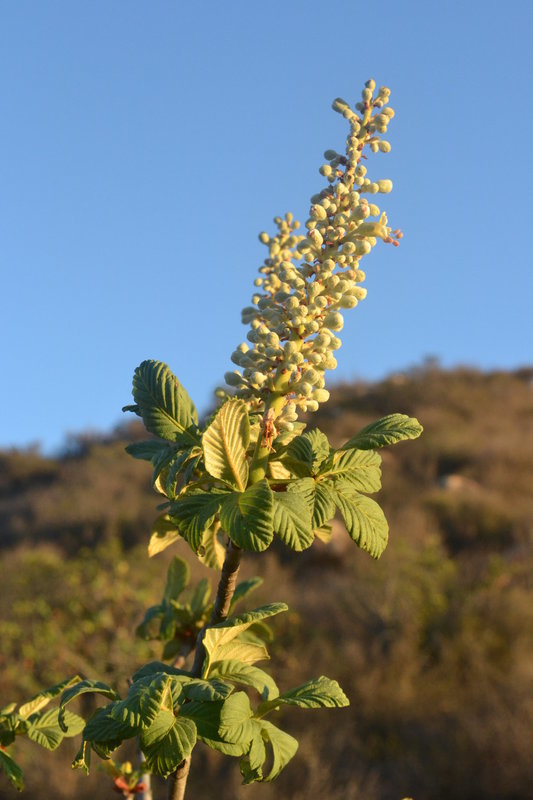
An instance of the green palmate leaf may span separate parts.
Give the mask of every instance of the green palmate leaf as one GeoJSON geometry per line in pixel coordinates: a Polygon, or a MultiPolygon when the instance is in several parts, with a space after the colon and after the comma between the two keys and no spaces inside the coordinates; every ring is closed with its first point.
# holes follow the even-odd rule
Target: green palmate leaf
{"type": "Polygon", "coordinates": [[[81,745],[72,763],[72,769],[83,769],[86,775],[89,774],[91,754],[90,744],[87,740],[83,739],[81,745]]]}
{"type": "Polygon", "coordinates": [[[135,371],[133,381],[133,396],[139,412],[148,431],[170,441],[186,440],[195,444],[200,440],[197,431],[198,417],[195,407],[186,391],[166,365],[158,361],[146,360],[135,371]]]}
{"type": "Polygon", "coordinates": [[[234,659],[251,664],[261,660],[269,660],[268,652],[264,644],[258,642],[244,641],[240,639],[236,639],[229,643],[218,647],[215,653],[217,658],[220,660],[234,659]]]}
{"type": "Polygon", "coordinates": [[[348,482],[356,490],[370,493],[378,491],[381,487],[381,458],[379,454],[371,450],[360,450],[352,449],[347,451],[337,451],[320,470],[320,478],[331,479],[342,479],[348,482]]]}
{"type": "Polygon", "coordinates": [[[227,742],[222,739],[219,733],[220,723],[220,715],[225,701],[217,701],[205,703],[192,701],[184,705],[180,710],[180,716],[189,718],[193,720],[197,728],[197,737],[211,748],[230,756],[243,756],[247,751],[248,747],[248,743],[241,745],[227,742]]]}
{"type": "Polygon", "coordinates": [[[336,503],[342,515],[349,534],[359,547],[367,552],[374,558],[379,558],[385,550],[388,540],[388,523],[380,506],[370,498],[355,493],[350,485],[345,483],[336,484],[335,493],[336,503]]]}
{"type": "Polygon", "coordinates": [[[273,526],[275,532],[285,544],[295,551],[301,551],[311,546],[314,540],[312,524],[312,510],[304,495],[294,492],[273,492],[274,504],[273,526]]]}
{"type": "Polygon", "coordinates": [[[83,680],[65,690],[61,697],[59,709],[58,722],[61,729],[65,733],[69,730],[64,722],[66,705],[74,699],[84,693],[97,693],[114,700],[120,699],[120,695],[105,683],[99,681],[89,680],[83,680]]]}
{"type": "Polygon", "coordinates": [[[230,399],[222,406],[211,423],[203,434],[202,441],[206,468],[209,474],[241,492],[245,490],[248,480],[248,464],[246,458],[246,452],[250,439],[250,427],[246,405],[242,399],[230,399]]]}
{"type": "Polygon", "coordinates": [[[404,414],[394,413],[369,424],[342,446],[342,450],[355,448],[361,450],[375,449],[405,440],[418,438],[424,430],[416,418],[411,418],[404,414]]]}
{"type": "Polygon", "coordinates": [[[190,603],[192,614],[197,617],[204,613],[211,595],[211,588],[209,582],[206,578],[202,578],[195,587],[190,603]]]}
{"type": "Polygon", "coordinates": [[[24,787],[24,781],[22,769],[19,766],[7,752],[0,750],[0,766],[3,770],[11,783],[17,790],[22,791],[24,787]]]}
{"type": "Polygon", "coordinates": [[[287,492],[292,493],[301,494],[304,498],[306,503],[312,511],[312,530],[317,529],[322,527],[333,518],[335,511],[335,495],[333,489],[333,482],[318,481],[313,478],[309,477],[291,481],[287,486],[287,492]]]}
{"type": "Polygon", "coordinates": [[[176,541],[182,537],[175,522],[171,520],[168,514],[162,514],[157,518],[153,524],[148,549],[149,558],[161,552],[176,541]]]}
{"type": "Polygon", "coordinates": [[[151,727],[141,733],[140,744],[148,769],[152,772],[165,778],[178,767],[181,762],[190,754],[196,742],[197,735],[195,723],[189,718],[179,715],[175,717],[171,711],[163,710],[158,714],[151,727]]]}
{"type": "Polygon", "coordinates": [[[135,682],[150,676],[154,676],[159,673],[160,673],[172,676],[181,676],[190,678],[190,674],[186,671],[160,661],[152,661],[142,667],[134,673],[132,680],[135,682]]]}
{"type": "Polygon", "coordinates": [[[202,454],[199,447],[194,447],[180,451],[161,472],[158,477],[158,483],[160,484],[164,494],[171,499],[175,498],[177,490],[178,479],[183,476],[183,483],[188,483],[191,478],[192,474],[198,465],[202,454]]]}
{"type": "Polygon", "coordinates": [[[272,751],[272,766],[268,775],[262,780],[269,782],[277,778],[280,773],[287,764],[294,756],[298,748],[298,744],[297,740],[268,721],[260,721],[261,737],[268,742],[272,751]]]}
{"type": "Polygon", "coordinates": [[[0,747],[8,747],[15,739],[17,731],[24,730],[26,722],[20,715],[11,712],[4,715],[0,721],[0,747]]]}
{"type": "Polygon", "coordinates": [[[329,543],[331,539],[332,535],[332,524],[327,523],[319,528],[314,529],[314,534],[316,538],[325,543],[329,543]]]}
{"type": "Polygon", "coordinates": [[[25,731],[29,738],[41,746],[49,750],[53,750],[57,748],[65,736],[74,736],[79,734],[83,729],[85,725],[85,721],[79,716],[68,711],[65,712],[63,721],[68,730],[66,734],[60,727],[58,720],[59,709],[52,709],[43,713],[32,714],[28,719],[25,731]]]}
{"type": "Polygon", "coordinates": [[[349,701],[337,682],[323,676],[310,681],[263,703],[257,709],[257,714],[262,715],[283,705],[291,705],[303,708],[323,708],[344,707],[349,705],[349,701]]]}
{"type": "Polygon", "coordinates": [[[156,675],[139,679],[131,685],[127,696],[124,700],[114,703],[110,712],[112,718],[133,728],[147,728],[152,724],[162,707],[172,710],[172,702],[170,688],[170,676],[165,674],[156,674],[156,675]]]}
{"type": "Polygon", "coordinates": [[[203,644],[207,656],[204,663],[204,677],[209,671],[209,667],[212,662],[230,659],[238,660],[248,663],[267,658],[268,654],[263,645],[248,642],[234,641],[255,623],[288,609],[285,603],[274,603],[223,622],[206,630],[203,640],[203,644]]]}
{"type": "Polygon", "coordinates": [[[77,684],[81,681],[81,676],[74,676],[40,692],[19,708],[18,712],[21,717],[26,718],[42,709],[53,699],[61,694],[65,690],[77,684]]]}
{"type": "Polygon", "coordinates": [[[272,492],[265,478],[242,492],[233,492],[225,497],[220,510],[220,519],[221,525],[235,544],[243,549],[259,552],[265,550],[271,542],[273,537],[273,501],[272,492]]]}
{"type": "Polygon", "coordinates": [[[233,659],[222,661],[217,661],[212,664],[209,673],[209,677],[217,677],[241,685],[249,686],[257,690],[263,700],[269,700],[278,696],[279,692],[278,688],[272,677],[262,670],[249,664],[238,661],[233,659]]]}
{"type": "Polygon", "coordinates": [[[232,743],[244,745],[249,744],[254,737],[254,728],[253,713],[248,696],[245,692],[236,692],[225,701],[220,714],[220,723],[219,734],[225,740],[232,743]]]}
{"type": "Polygon", "coordinates": [[[204,533],[202,537],[202,541],[197,554],[201,563],[212,569],[221,570],[224,562],[226,550],[224,542],[224,535],[220,528],[219,520],[216,520],[204,533]]]}
{"type": "Polygon", "coordinates": [[[195,488],[181,494],[171,506],[171,518],[177,522],[182,536],[186,539],[193,550],[197,552],[202,544],[204,532],[212,525],[223,500],[231,495],[213,490],[208,492],[195,488]]]}
{"type": "Polygon", "coordinates": [[[164,592],[164,599],[168,602],[171,600],[176,600],[189,583],[189,568],[187,562],[175,555],[168,568],[167,575],[167,580],[164,592]]]}
{"type": "Polygon", "coordinates": [[[242,600],[249,594],[257,588],[263,583],[263,579],[256,576],[241,582],[236,587],[230,605],[230,612],[232,612],[235,605],[242,600]]]}
{"type": "Polygon", "coordinates": [[[316,475],[320,466],[328,457],[330,453],[330,445],[326,435],[317,429],[315,429],[293,439],[288,446],[282,462],[298,477],[304,477],[316,475]]]}
{"type": "Polygon", "coordinates": [[[211,702],[223,700],[231,694],[234,688],[231,684],[213,677],[208,680],[194,679],[183,685],[183,694],[186,699],[201,702],[211,702]]]}
{"type": "Polygon", "coordinates": [[[162,452],[168,448],[168,442],[157,439],[151,439],[149,440],[133,443],[125,447],[126,452],[136,459],[144,460],[153,462],[162,452]]]}
{"type": "Polygon", "coordinates": [[[123,740],[130,738],[136,735],[139,729],[136,727],[132,727],[125,722],[115,719],[112,715],[114,709],[115,703],[112,703],[107,706],[99,709],[95,712],[88,721],[83,730],[83,738],[88,741],[93,745],[96,743],[97,753],[105,750],[109,753],[121,744],[123,740]]]}

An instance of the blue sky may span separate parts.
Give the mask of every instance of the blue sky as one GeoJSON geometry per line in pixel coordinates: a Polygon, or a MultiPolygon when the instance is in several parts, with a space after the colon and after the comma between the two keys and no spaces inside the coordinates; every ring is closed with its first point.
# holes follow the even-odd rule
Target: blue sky
{"type": "Polygon", "coordinates": [[[0,235],[2,378],[1,447],[40,442],[47,451],[59,447],[67,431],[105,430],[121,420],[120,407],[130,401],[131,373],[143,358],[166,360],[203,411],[229,363],[230,352],[246,336],[239,310],[249,302],[254,277],[264,255],[256,233],[272,229],[272,216],[290,210],[304,222],[310,195],[322,185],[318,171],[324,149],[342,147],[346,123],[329,108],[336,95],[355,102],[367,77],[391,87],[396,116],[388,131],[393,151],[368,163],[372,176],[393,178],[395,189],[382,202],[392,224],[406,231],[400,248],[377,247],[366,261],[368,297],[347,319],[335,379],[377,378],[436,354],[443,363],[509,368],[532,363],[533,260],[531,255],[533,6],[530,2],[314,2],[90,2],[0,2],[0,91],[3,121],[0,131],[0,235]]]}

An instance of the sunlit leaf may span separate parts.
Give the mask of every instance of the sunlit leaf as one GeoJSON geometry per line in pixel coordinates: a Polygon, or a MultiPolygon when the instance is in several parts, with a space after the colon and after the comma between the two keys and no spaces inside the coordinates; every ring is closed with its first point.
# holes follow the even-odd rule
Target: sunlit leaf
{"type": "Polygon", "coordinates": [[[202,436],[205,465],[209,474],[241,492],[246,489],[248,478],[248,466],[246,454],[250,438],[250,427],[246,405],[242,399],[229,399],[220,409],[202,436]]]}
{"type": "Polygon", "coordinates": [[[375,449],[409,439],[417,439],[424,430],[416,418],[411,418],[404,414],[395,413],[380,419],[368,425],[343,445],[340,449],[345,450],[354,448],[361,450],[375,449]]]}

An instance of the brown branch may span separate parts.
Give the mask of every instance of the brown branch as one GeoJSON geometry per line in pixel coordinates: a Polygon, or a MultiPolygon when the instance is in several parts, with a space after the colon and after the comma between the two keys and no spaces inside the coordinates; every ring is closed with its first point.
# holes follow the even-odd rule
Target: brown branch
{"type": "Polygon", "coordinates": [[[168,800],[183,800],[185,793],[190,766],[191,758],[189,755],[178,767],[176,771],[171,775],[168,781],[168,800]]]}
{"type": "MultiPolygon", "coordinates": [[[[205,653],[203,638],[207,629],[225,620],[228,616],[231,602],[235,590],[242,552],[240,548],[228,539],[225,558],[221,573],[214,605],[210,620],[199,633],[196,642],[196,649],[194,662],[191,671],[193,677],[201,677],[205,653]]],[[[192,757],[188,756],[170,777],[168,783],[168,800],[183,800],[192,757]]]]}

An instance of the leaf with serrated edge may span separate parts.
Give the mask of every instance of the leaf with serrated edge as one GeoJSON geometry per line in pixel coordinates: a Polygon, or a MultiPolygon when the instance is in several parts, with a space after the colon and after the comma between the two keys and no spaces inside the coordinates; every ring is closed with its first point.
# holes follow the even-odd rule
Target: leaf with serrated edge
{"type": "Polygon", "coordinates": [[[196,742],[197,736],[195,723],[189,718],[179,715],[175,718],[173,713],[169,711],[161,711],[150,728],[142,732],[140,738],[140,744],[148,769],[164,778],[174,771],[183,760],[189,756],[196,742]]]}
{"type": "Polygon", "coordinates": [[[229,399],[220,409],[213,420],[204,433],[202,438],[205,466],[211,476],[242,492],[246,489],[248,479],[248,465],[246,457],[246,452],[250,439],[250,427],[246,405],[242,399],[229,399]]]}
{"type": "Polygon", "coordinates": [[[37,694],[27,702],[21,705],[18,711],[19,715],[26,718],[42,709],[54,698],[58,696],[67,689],[77,684],[81,681],[81,677],[76,675],[42,691],[37,694]]]}
{"type": "Polygon", "coordinates": [[[71,737],[79,734],[85,726],[85,721],[79,716],[68,711],[65,711],[64,722],[68,729],[67,734],[59,727],[58,716],[60,710],[56,708],[39,714],[32,714],[27,721],[26,733],[30,739],[48,750],[55,750],[59,745],[65,736],[71,737]]]}
{"type": "Polygon", "coordinates": [[[353,449],[346,451],[337,451],[325,466],[324,464],[320,471],[319,480],[340,479],[348,481],[355,490],[368,493],[378,492],[381,487],[381,456],[372,450],[357,450],[353,449]]]}
{"type": "Polygon", "coordinates": [[[197,727],[197,734],[198,738],[211,748],[230,756],[241,756],[245,754],[248,748],[248,743],[240,745],[223,741],[219,736],[220,718],[221,710],[225,701],[217,701],[206,703],[192,701],[185,704],[180,710],[180,716],[192,719],[197,727]]]}
{"type": "Polygon", "coordinates": [[[91,749],[90,744],[87,740],[83,739],[78,751],[72,762],[72,769],[83,769],[86,775],[89,774],[91,755],[91,749]]]}
{"type": "Polygon", "coordinates": [[[164,439],[175,441],[182,436],[195,444],[199,442],[196,430],[198,422],[197,412],[188,394],[165,363],[146,359],[135,371],[133,381],[133,396],[138,408],[138,412],[142,417],[147,430],[164,439]]]}
{"type": "Polygon", "coordinates": [[[264,647],[243,642],[234,642],[236,638],[256,622],[287,610],[287,605],[283,603],[273,603],[261,608],[227,620],[206,630],[203,640],[203,644],[207,657],[204,663],[204,678],[207,673],[211,662],[231,658],[250,663],[251,656],[254,661],[263,658],[268,658],[268,653],[264,647]],[[222,650],[226,646],[233,643],[233,648],[222,650]],[[261,655],[261,647],[264,655],[261,655]]]}
{"type": "Polygon", "coordinates": [[[291,472],[298,477],[314,476],[323,462],[329,456],[330,450],[330,446],[326,435],[317,429],[315,429],[293,439],[290,443],[283,457],[283,464],[288,467],[291,472]]]}
{"type": "Polygon", "coordinates": [[[189,583],[189,579],[190,571],[187,562],[177,556],[174,556],[168,567],[167,574],[167,580],[164,592],[165,601],[176,600],[189,583]]]}
{"type": "Polygon", "coordinates": [[[223,542],[223,534],[220,529],[220,522],[217,520],[204,532],[197,555],[200,562],[206,567],[220,571],[222,568],[225,558],[226,548],[223,542]]]}
{"type": "Polygon", "coordinates": [[[333,482],[326,481],[320,482],[309,477],[291,481],[287,486],[287,491],[291,493],[300,493],[304,496],[307,503],[312,510],[312,525],[313,529],[319,528],[323,526],[332,519],[335,513],[335,497],[333,491],[333,482]]]}
{"type": "Polygon", "coordinates": [[[170,676],[163,674],[156,675],[140,679],[131,685],[127,697],[123,700],[113,704],[111,715],[114,719],[125,723],[133,728],[147,728],[151,725],[164,704],[170,703],[170,711],[172,707],[169,687],[170,683],[170,676]]]}
{"type": "Polygon", "coordinates": [[[234,640],[231,642],[221,646],[216,649],[215,654],[218,660],[235,659],[243,662],[252,664],[261,660],[269,660],[268,652],[264,644],[260,643],[242,641],[238,640],[234,640]]]}
{"type": "Polygon", "coordinates": [[[349,705],[349,701],[337,682],[324,676],[321,676],[281,694],[275,698],[260,704],[256,711],[257,715],[262,715],[283,705],[291,705],[303,708],[324,708],[345,707],[349,705]]]}
{"type": "Polygon", "coordinates": [[[22,791],[24,787],[24,781],[22,769],[19,766],[8,753],[0,749],[0,766],[3,770],[11,783],[17,790],[22,791]]]}
{"type": "Polygon", "coordinates": [[[134,458],[142,460],[151,461],[155,458],[160,455],[161,451],[168,447],[168,442],[157,439],[151,439],[144,441],[131,443],[125,448],[126,452],[134,458]]]}
{"type": "Polygon", "coordinates": [[[360,548],[369,553],[373,558],[378,559],[385,550],[388,540],[388,523],[380,506],[370,498],[354,493],[349,485],[341,484],[336,486],[336,503],[343,517],[347,529],[350,536],[360,548]]]}
{"type": "Polygon", "coordinates": [[[404,414],[396,413],[382,418],[368,425],[343,445],[340,449],[345,450],[355,448],[361,450],[375,449],[397,443],[403,440],[418,438],[424,430],[416,418],[411,418],[404,414]]]}
{"type": "Polygon", "coordinates": [[[226,496],[220,508],[220,517],[221,525],[235,544],[243,549],[258,552],[265,550],[271,542],[273,537],[272,521],[273,517],[273,501],[272,492],[267,481],[263,479],[250,487],[244,492],[234,492],[226,496]]]}
{"type": "Polygon", "coordinates": [[[103,682],[91,680],[84,680],[65,690],[61,696],[59,709],[58,722],[61,729],[67,733],[67,729],[63,722],[64,712],[65,706],[74,699],[82,694],[90,692],[100,694],[113,700],[119,700],[120,696],[116,691],[103,682]]]}
{"type": "Polygon", "coordinates": [[[168,514],[162,514],[157,518],[153,524],[150,538],[148,546],[148,554],[150,558],[161,552],[176,541],[182,537],[177,528],[176,523],[171,520],[168,514]]]}
{"type": "Polygon", "coordinates": [[[279,696],[279,690],[273,678],[264,671],[247,663],[242,662],[235,659],[221,660],[212,663],[209,673],[209,677],[218,677],[231,682],[252,687],[260,694],[263,700],[269,700],[279,696]]]}
{"type": "Polygon", "coordinates": [[[268,782],[275,779],[287,764],[294,756],[298,749],[298,741],[293,737],[278,728],[268,721],[261,721],[262,734],[269,742],[271,746],[273,755],[273,763],[270,773],[263,779],[268,782]]]}
{"type": "Polygon", "coordinates": [[[273,492],[274,512],[273,523],[274,531],[285,544],[295,551],[301,551],[313,545],[314,537],[311,522],[312,515],[310,507],[304,495],[293,492],[273,492]]]}
{"type": "Polygon", "coordinates": [[[211,526],[223,500],[230,495],[224,493],[212,491],[208,492],[195,488],[180,495],[178,499],[171,505],[171,518],[177,522],[181,533],[195,552],[201,547],[203,536],[206,530],[211,526]]]}
{"type": "Polygon", "coordinates": [[[106,748],[110,751],[117,748],[123,740],[131,738],[137,734],[138,728],[129,726],[126,722],[122,722],[113,718],[112,714],[114,703],[99,709],[90,717],[83,731],[83,738],[89,741],[93,744],[96,743],[106,748]]]}
{"type": "Polygon", "coordinates": [[[236,692],[225,701],[220,714],[220,725],[219,732],[221,737],[231,743],[241,744],[250,743],[254,734],[254,729],[252,717],[253,714],[247,694],[243,692],[236,692]]]}

